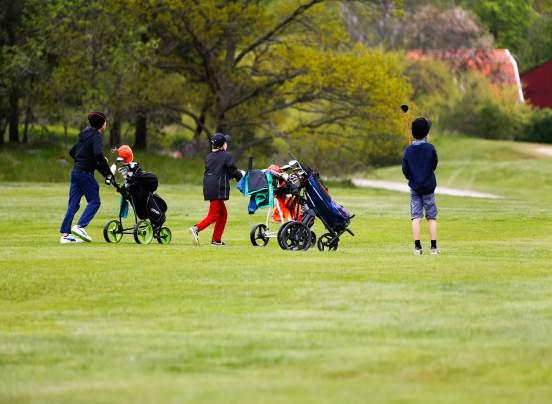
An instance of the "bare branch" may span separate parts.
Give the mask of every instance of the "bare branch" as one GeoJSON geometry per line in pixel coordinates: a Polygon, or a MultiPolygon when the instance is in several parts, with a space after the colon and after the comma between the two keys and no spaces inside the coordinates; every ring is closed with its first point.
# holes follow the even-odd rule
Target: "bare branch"
{"type": "Polygon", "coordinates": [[[321,3],[326,0],[310,0],[309,2],[300,6],[295,9],[293,13],[277,24],[274,28],[258,38],[252,43],[240,52],[234,61],[234,65],[237,65],[245,56],[256,48],[270,39],[285,28],[297,18],[303,14],[315,5],[321,3]]]}
{"type": "Polygon", "coordinates": [[[226,112],[244,103],[252,98],[256,97],[260,95],[264,92],[276,86],[281,85],[288,81],[293,79],[305,73],[305,70],[298,70],[284,77],[279,77],[272,80],[268,81],[262,85],[257,87],[252,91],[240,97],[229,105],[226,109],[226,112]]]}

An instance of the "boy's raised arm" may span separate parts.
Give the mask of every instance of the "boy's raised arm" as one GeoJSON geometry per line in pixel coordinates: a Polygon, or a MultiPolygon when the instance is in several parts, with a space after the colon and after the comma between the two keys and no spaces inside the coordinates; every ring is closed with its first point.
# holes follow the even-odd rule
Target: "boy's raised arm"
{"type": "Polygon", "coordinates": [[[242,177],[242,175],[241,171],[237,168],[232,157],[228,152],[227,157],[225,164],[229,173],[231,178],[234,178],[239,181],[242,177]]]}

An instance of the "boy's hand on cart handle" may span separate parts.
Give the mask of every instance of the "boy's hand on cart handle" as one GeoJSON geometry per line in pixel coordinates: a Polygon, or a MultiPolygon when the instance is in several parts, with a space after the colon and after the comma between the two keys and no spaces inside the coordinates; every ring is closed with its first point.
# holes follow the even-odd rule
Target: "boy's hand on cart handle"
{"type": "Polygon", "coordinates": [[[105,177],[105,184],[107,185],[111,185],[113,180],[113,175],[109,175],[105,177]]]}

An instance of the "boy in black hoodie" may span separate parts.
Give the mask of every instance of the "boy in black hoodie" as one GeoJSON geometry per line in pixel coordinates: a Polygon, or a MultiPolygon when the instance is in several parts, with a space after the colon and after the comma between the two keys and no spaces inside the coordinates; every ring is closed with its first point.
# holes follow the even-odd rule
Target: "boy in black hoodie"
{"type": "Polygon", "coordinates": [[[205,160],[205,167],[203,187],[204,199],[210,201],[210,205],[208,215],[199,223],[189,229],[191,234],[193,243],[199,246],[199,232],[203,230],[211,224],[215,223],[211,244],[214,246],[223,246],[222,236],[227,219],[227,212],[224,201],[229,199],[230,186],[229,179],[233,178],[237,180],[241,179],[243,174],[235,165],[232,157],[227,151],[227,137],[221,133],[216,133],[211,139],[211,144],[212,150],[205,160]]]}
{"type": "Polygon", "coordinates": [[[94,177],[94,172],[96,168],[106,179],[106,183],[110,183],[112,175],[106,159],[103,154],[103,141],[102,137],[107,124],[105,115],[100,112],[91,112],[88,116],[89,126],[80,133],[78,141],[69,152],[75,163],[71,175],[68,209],[60,229],[61,235],[60,243],[64,244],[75,243],[92,240],[85,229],[97,212],[100,206],[99,186],[94,177]],[[82,196],[87,199],[87,206],[77,224],[71,227],[74,216],[79,209],[82,196]]]}
{"type": "Polygon", "coordinates": [[[440,253],[437,247],[437,209],[434,192],[436,187],[436,178],[434,172],[438,163],[438,157],[434,146],[427,142],[427,136],[431,127],[431,121],[419,116],[412,124],[412,134],[415,140],[406,148],[402,163],[402,170],[405,177],[409,180],[408,184],[410,188],[411,198],[411,213],[413,237],[415,246],[414,255],[422,255],[422,248],[420,238],[420,231],[421,221],[425,209],[425,216],[428,221],[431,240],[431,247],[430,251],[432,255],[436,255],[440,253]]]}

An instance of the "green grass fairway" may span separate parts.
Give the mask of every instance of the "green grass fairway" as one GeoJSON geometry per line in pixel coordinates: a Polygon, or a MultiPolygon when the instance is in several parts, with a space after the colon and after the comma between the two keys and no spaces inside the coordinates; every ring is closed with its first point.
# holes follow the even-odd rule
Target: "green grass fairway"
{"type": "MultiPolygon", "coordinates": [[[[504,402],[550,403],[552,394],[552,181],[547,187],[530,176],[532,166],[550,170],[550,160],[521,160],[513,155],[512,165],[529,170],[524,185],[503,201],[439,197],[441,256],[412,256],[407,195],[372,190],[330,189],[335,198],[357,214],[351,227],[357,237],[344,236],[338,252],[282,252],[272,240],[267,248],[251,248],[248,238],[249,229],[264,215],[246,215],[246,200],[233,191],[225,248],[191,247],[186,229],[206,213],[200,186],[161,186],[159,191],[169,202],[168,224],[173,230],[174,244],[139,246],[127,235],[119,245],[105,244],[100,233],[104,223],[116,213],[117,197],[113,190],[102,185],[103,206],[90,228],[93,244],[59,245],[57,231],[65,209],[68,185],[0,183],[0,402],[76,402],[313,403],[416,402],[479,403],[504,402]]],[[[478,177],[475,189],[510,195],[509,179],[496,172],[490,177],[478,177]]],[[[202,240],[209,240],[210,233],[202,233],[202,240]]],[[[315,233],[323,233],[318,222],[315,233]]]]}

